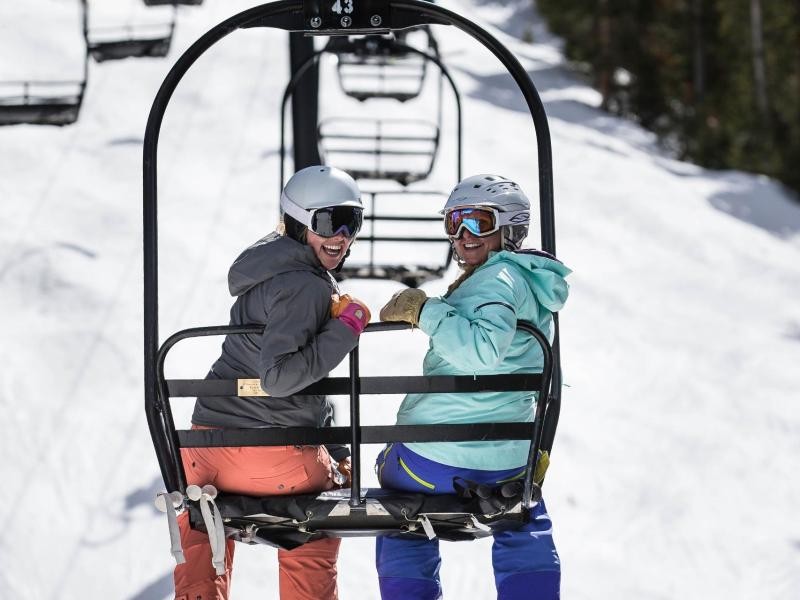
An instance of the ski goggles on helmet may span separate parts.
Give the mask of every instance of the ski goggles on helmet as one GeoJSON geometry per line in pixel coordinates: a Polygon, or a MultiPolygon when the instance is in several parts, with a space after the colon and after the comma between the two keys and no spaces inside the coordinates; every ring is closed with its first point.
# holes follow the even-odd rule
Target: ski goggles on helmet
{"type": "Polygon", "coordinates": [[[464,227],[474,235],[480,237],[487,236],[492,234],[499,230],[500,224],[499,213],[495,209],[487,208],[464,207],[450,210],[444,215],[444,223],[446,234],[451,237],[456,238],[461,237],[464,227]]]}
{"type": "Polygon", "coordinates": [[[496,232],[504,225],[518,225],[529,224],[529,211],[518,211],[501,213],[497,209],[489,207],[459,207],[448,210],[444,217],[444,227],[448,236],[456,239],[461,237],[464,228],[477,237],[482,237],[490,235],[496,232]]]}
{"type": "Polygon", "coordinates": [[[284,195],[281,203],[285,212],[319,236],[329,238],[342,233],[349,238],[354,238],[363,224],[363,208],[359,206],[351,206],[345,205],[326,207],[307,210],[299,206],[284,195]]]}

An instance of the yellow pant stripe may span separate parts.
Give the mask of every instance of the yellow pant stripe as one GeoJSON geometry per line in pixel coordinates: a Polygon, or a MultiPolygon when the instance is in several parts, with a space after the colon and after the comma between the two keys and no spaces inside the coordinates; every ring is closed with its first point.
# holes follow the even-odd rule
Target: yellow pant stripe
{"type": "Polygon", "coordinates": [[[430,483],[425,481],[413,473],[403,460],[400,457],[399,461],[401,466],[412,479],[423,486],[431,490],[435,489],[434,485],[430,483]]]}

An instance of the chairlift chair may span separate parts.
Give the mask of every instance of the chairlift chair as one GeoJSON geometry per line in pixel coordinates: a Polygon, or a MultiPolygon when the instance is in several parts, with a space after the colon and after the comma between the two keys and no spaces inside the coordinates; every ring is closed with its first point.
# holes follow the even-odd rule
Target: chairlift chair
{"type": "Polygon", "coordinates": [[[337,275],[338,279],[362,278],[395,280],[409,287],[419,287],[422,283],[443,277],[452,260],[452,249],[448,239],[442,236],[442,217],[435,212],[445,203],[447,196],[444,192],[428,189],[362,190],[362,200],[365,206],[364,226],[356,241],[351,248],[352,254],[337,275]]]}
{"type": "Polygon", "coordinates": [[[175,28],[176,21],[175,10],[173,14],[171,21],[165,24],[129,25],[122,27],[111,27],[93,28],[91,32],[87,32],[87,43],[90,54],[95,61],[100,62],[129,58],[152,57],[163,57],[168,54],[175,28]]]}
{"type": "Polygon", "coordinates": [[[86,85],[86,81],[19,81],[17,82],[0,82],[0,125],[34,124],[63,126],[77,122],[86,85]],[[5,92],[10,87],[13,91],[5,92]]]}
{"type": "MultiPolygon", "coordinates": [[[[394,35],[385,35],[357,36],[332,38],[329,49],[337,56],[337,74],[340,87],[345,94],[360,101],[364,101],[371,98],[390,98],[404,102],[416,97],[421,93],[428,68],[429,61],[421,54],[408,52],[409,43],[407,31],[403,31],[400,39],[394,35]]],[[[416,28],[426,36],[427,44],[422,48],[423,52],[430,53],[438,58],[438,47],[432,35],[429,27],[416,28]]]]}
{"type": "MultiPolygon", "coordinates": [[[[433,169],[438,153],[442,120],[443,87],[446,80],[454,95],[457,111],[459,146],[461,137],[460,94],[448,70],[439,57],[438,48],[432,35],[426,26],[428,48],[423,50],[384,36],[366,36],[355,42],[347,41],[348,45],[363,48],[359,55],[361,59],[386,62],[388,56],[403,56],[406,63],[413,57],[420,60],[426,70],[429,63],[435,64],[441,73],[436,85],[436,121],[401,117],[374,119],[360,118],[332,117],[319,121],[317,132],[317,138],[320,155],[324,162],[338,167],[348,172],[356,179],[382,179],[396,181],[404,186],[426,179],[433,169]]],[[[366,87],[345,89],[346,94],[361,101],[372,98],[393,98],[404,102],[419,95],[423,81],[419,79],[419,89],[409,92],[379,90],[366,87]]],[[[344,85],[341,75],[342,61],[349,53],[340,51],[342,44],[335,38],[327,47],[336,54],[340,85],[344,85]]]]}
{"type": "MultiPolygon", "coordinates": [[[[157,146],[161,124],[169,100],[186,71],[207,49],[238,28],[268,27],[317,35],[341,35],[355,31],[381,33],[418,25],[439,24],[456,26],[483,44],[497,56],[519,86],[528,105],[537,135],[542,247],[553,255],[555,251],[550,140],[546,117],[536,89],[519,62],[492,35],[470,21],[435,4],[419,0],[366,1],[356,6],[344,31],[341,16],[316,0],[284,0],[247,9],[212,28],[182,55],[166,77],[154,101],[145,131],[143,171],[144,233],[144,326],[145,408],[152,439],[167,492],[158,497],[174,527],[176,510],[188,510],[193,527],[207,530],[215,548],[225,547],[219,540],[227,536],[248,543],[264,543],[290,549],[318,536],[370,536],[401,532],[447,539],[471,539],[488,535],[493,527],[512,527],[524,522],[539,490],[532,480],[539,450],[551,450],[560,404],[560,374],[558,344],[558,315],[554,315],[554,341],[552,348],[542,333],[525,323],[518,324],[539,342],[545,359],[542,373],[484,376],[360,377],[357,347],[351,354],[349,378],[327,378],[304,390],[308,393],[348,394],[350,398],[351,421],[348,427],[177,431],[172,415],[171,397],[206,395],[262,395],[258,379],[230,381],[168,380],[163,373],[166,355],[177,342],[197,336],[259,334],[264,325],[200,327],[176,332],[159,346],[158,329],[157,192],[157,146]],[[444,441],[530,438],[531,444],[523,491],[507,498],[463,498],[459,496],[431,496],[361,489],[361,444],[391,441],[444,441]],[[351,490],[300,496],[256,498],[187,487],[179,450],[184,447],[351,443],[353,474],[351,490]],[[408,392],[514,390],[539,391],[534,423],[491,423],[425,426],[360,426],[360,395],[408,392]]],[[[365,332],[407,329],[407,324],[370,324],[365,332]]],[[[177,558],[180,544],[173,536],[173,551],[177,558]]]]}
{"type": "Polygon", "coordinates": [[[154,6],[175,5],[200,6],[203,2],[203,0],[143,0],[146,6],[154,6]]]}
{"type": "Polygon", "coordinates": [[[321,158],[327,164],[334,165],[348,172],[356,179],[380,179],[396,181],[404,186],[427,178],[431,174],[438,151],[440,139],[440,130],[438,125],[426,120],[403,118],[378,119],[334,117],[320,121],[317,134],[321,158]]]}
{"type": "MultiPolygon", "coordinates": [[[[62,126],[74,123],[78,119],[88,79],[88,61],[89,51],[87,46],[83,61],[83,75],[81,80],[42,80],[0,81],[0,126],[7,125],[29,124],[62,126]]],[[[84,39],[86,39],[87,17],[86,0],[80,0],[82,15],[84,39]]]]}

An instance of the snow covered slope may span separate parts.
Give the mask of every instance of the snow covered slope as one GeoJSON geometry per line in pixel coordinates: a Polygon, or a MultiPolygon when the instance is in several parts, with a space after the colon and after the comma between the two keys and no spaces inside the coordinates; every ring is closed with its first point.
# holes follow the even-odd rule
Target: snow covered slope
{"type": "MultiPolygon", "coordinates": [[[[664,156],[646,131],[599,111],[597,95],[566,67],[557,39],[548,35],[525,1],[451,0],[444,4],[488,27],[516,54],[540,90],[551,123],[559,255],[572,269],[572,294],[561,318],[565,387],[561,423],[545,490],[562,561],[564,598],[781,600],[800,597],[800,486],[795,470],[800,462],[800,207],[770,180],[740,173],[708,171],[664,156]]],[[[184,49],[211,26],[254,3],[207,0],[201,7],[181,9],[170,57],[90,65],[89,83],[80,121],[68,128],[24,126],[0,129],[0,379],[2,486],[0,493],[0,599],[162,599],[171,596],[171,563],[165,518],[153,509],[152,496],[163,487],[144,418],[142,380],[141,144],[150,104],[167,71],[184,49]]],[[[182,327],[227,322],[226,280],[227,267],[238,251],[274,227],[277,212],[279,106],[288,72],[286,34],[251,30],[234,33],[203,57],[180,85],[168,109],[160,141],[159,174],[162,337],[182,327]]],[[[435,36],[464,96],[465,174],[496,171],[518,180],[532,197],[536,197],[535,137],[521,97],[494,57],[457,30],[436,27],[435,36]]],[[[65,72],[81,61],[78,0],[30,0],[0,5],[0,79],[65,72]]],[[[494,598],[488,542],[444,544],[445,598],[494,598]]],[[[423,334],[406,332],[366,343],[364,374],[417,373],[425,345],[423,334]]],[[[277,598],[274,549],[238,546],[232,598],[277,598]]],[[[340,593],[343,600],[378,599],[370,539],[347,539],[341,547],[340,593]]],[[[217,340],[189,345],[166,365],[171,377],[201,377],[218,350],[217,340]]],[[[431,184],[447,189],[453,184],[452,108],[445,113],[445,141],[431,184]]],[[[351,281],[342,286],[378,309],[399,285],[387,282],[351,281]]],[[[367,110],[344,99],[324,64],[322,112],[367,110]]],[[[365,422],[390,422],[396,400],[372,406],[365,422]]],[[[123,23],[139,15],[138,1],[119,1],[116,14],[123,23]]],[[[446,280],[425,286],[430,294],[442,292],[446,280]]],[[[104,2],[104,17],[113,18],[114,10],[104,2]]]]}

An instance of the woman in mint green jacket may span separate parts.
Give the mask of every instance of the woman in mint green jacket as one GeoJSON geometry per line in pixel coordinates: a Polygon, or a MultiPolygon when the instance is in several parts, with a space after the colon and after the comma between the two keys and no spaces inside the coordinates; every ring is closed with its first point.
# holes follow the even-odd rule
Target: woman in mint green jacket
{"type": "MultiPolygon", "coordinates": [[[[539,344],[528,334],[516,329],[517,320],[529,321],[552,339],[552,314],[562,308],[569,292],[565,278],[571,271],[545,252],[520,249],[529,229],[530,202],[516,183],[497,175],[475,175],[456,185],[443,210],[446,231],[463,272],[442,298],[428,298],[423,291],[409,288],[396,294],[381,311],[381,321],[409,321],[430,336],[430,345],[422,367],[425,375],[475,375],[527,372],[544,364],[539,344]]],[[[504,441],[389,444],[377,459],[378,477],[383,487],[432,494],[454,493],[453,481],[458,478],[495,487],[524,475],[530,441],[504,441]]],[[[552,538],[552,527],[543,502],[532,508],[530,523],[521,529],[495,533],[492,557],[498,598],[506,600],[529,598],[556,600],[560,595],[560,563],[552,538]]],[[[397,416],[397,424],[475,423],[480,422],[528,422],[534,419],[535,399],[529,392],[496,392],[471,395],[449,393],[409,394],[404,400],[397,416]]],[[[376,558],[383,600],[405,599],[434,600],[441,597],[439,540],[386,536],[377,538],[376,558]]]]}

